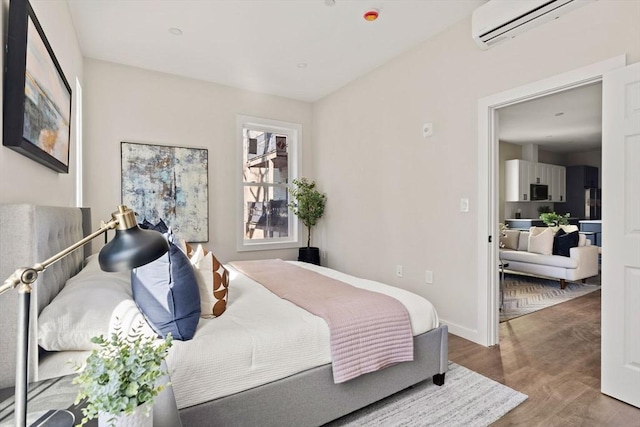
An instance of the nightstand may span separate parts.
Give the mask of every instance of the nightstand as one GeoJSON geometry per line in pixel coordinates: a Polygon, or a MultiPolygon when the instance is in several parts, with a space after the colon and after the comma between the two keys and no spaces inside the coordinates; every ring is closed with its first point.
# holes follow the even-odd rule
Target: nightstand
{"type": "MultiPolygon", "coordinates": [[[[81,408],[83,404],[77,406],[73,404],[77,394],[77,386],[71,383],[75,375],[69,375],[36,382],[29,385],[27,409],[27,425],[30,425],[49,410],[54,409],[67,409],[75,415],[75,425],[79,424],[82,418],[81,408]]],[[[169,386],[156,397],[153,410],[154,427],[182,427],[172,388],[169,386]]],[[[13,408],[14,394],[13,387],[0,390],[0,427],[14,427],[13,408]]],[[[85,426],[98,426],[98,421],[95,419],[88,422],[85,426]]],[[[169,381],[168,375],[163,381],[169,381]]]]}

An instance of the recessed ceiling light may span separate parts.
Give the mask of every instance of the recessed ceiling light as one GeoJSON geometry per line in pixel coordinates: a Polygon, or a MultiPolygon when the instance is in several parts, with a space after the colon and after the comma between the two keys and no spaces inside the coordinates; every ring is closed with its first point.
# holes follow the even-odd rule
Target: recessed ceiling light
{"type": "Polygon", "coordinates": [[[307,67],[307,63],[301,62],[302,63],[298,63],[297,66],[299,68],[305,68],[307,67]]]}
{"type": "Polygon", "coordinates": [[[174,27],[168,29],[169,33],[176,36],[179,36],[183,34],[183,32],[181,29],[174,27]]]}

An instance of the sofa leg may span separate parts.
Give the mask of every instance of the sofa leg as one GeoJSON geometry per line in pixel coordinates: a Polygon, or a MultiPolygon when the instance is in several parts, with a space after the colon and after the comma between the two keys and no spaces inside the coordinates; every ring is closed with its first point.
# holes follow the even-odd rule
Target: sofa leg
{"type": "Polygon", "coordinates": [[[584,284],[585,284],[587,279],[585,278],[584,278],[580,281],[584,284]]]}
{"type": "Polygon", "coordinates": [[[560,287],[561,289],[565,289],[566,284],[565,279],[560,279],[560,287]]]}
{"type": "Polygon", "coordinates": [[[441,373],[433,375],[432,379],[434,384],[440,386],[444,385],[445,381],[445,373],[441,373]]]}

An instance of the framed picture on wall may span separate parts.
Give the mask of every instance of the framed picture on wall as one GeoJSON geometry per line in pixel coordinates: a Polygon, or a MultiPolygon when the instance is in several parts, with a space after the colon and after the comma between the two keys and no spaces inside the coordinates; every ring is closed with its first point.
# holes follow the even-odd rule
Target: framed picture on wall
{"type": "Polygon", "coordinates": [[[147,221],[155,225],[162,219],[181,238],[189,242],[205,242],[209,240],[208,193],[208,150],[204,149],[125,142],[121,142],[121,189],[122,203],[134,210],[140,223],[147,221]]]}
{"type": "Polygon", "coordinates": [[[9,10],[4,100],[3,113],[3,145],[8,147],[60,173],[69,173],[71,107],[72,91],[38,20],[28,0],[11,0],[9,10]]]}

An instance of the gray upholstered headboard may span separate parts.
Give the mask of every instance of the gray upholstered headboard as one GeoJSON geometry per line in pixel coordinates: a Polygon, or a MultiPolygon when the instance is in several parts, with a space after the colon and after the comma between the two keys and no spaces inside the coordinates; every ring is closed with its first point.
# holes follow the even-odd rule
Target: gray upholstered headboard
{"type": "MultiPolygon", "coordinates": [[[[41,206],[26,204],[1,204],[0,209],[0,282],[2,282],[18,268],[29,267],[50,257],[78,241],[91,230],[89,209],[85,208],[57,207],[41,206]]],[[[29,378],[37,379],[38,350],[37,341],[37,316],[42,310],[58,293],[68,278],[76,274],[82,267],[85,255],[83,250],[78,250],[43,271],[33,286],[31,305],[29,378]]],[[[16,336],[17,326],[18,294],[15,289],[0,296],[0,388],[13,385],[15,381],[16,336]]]]}

